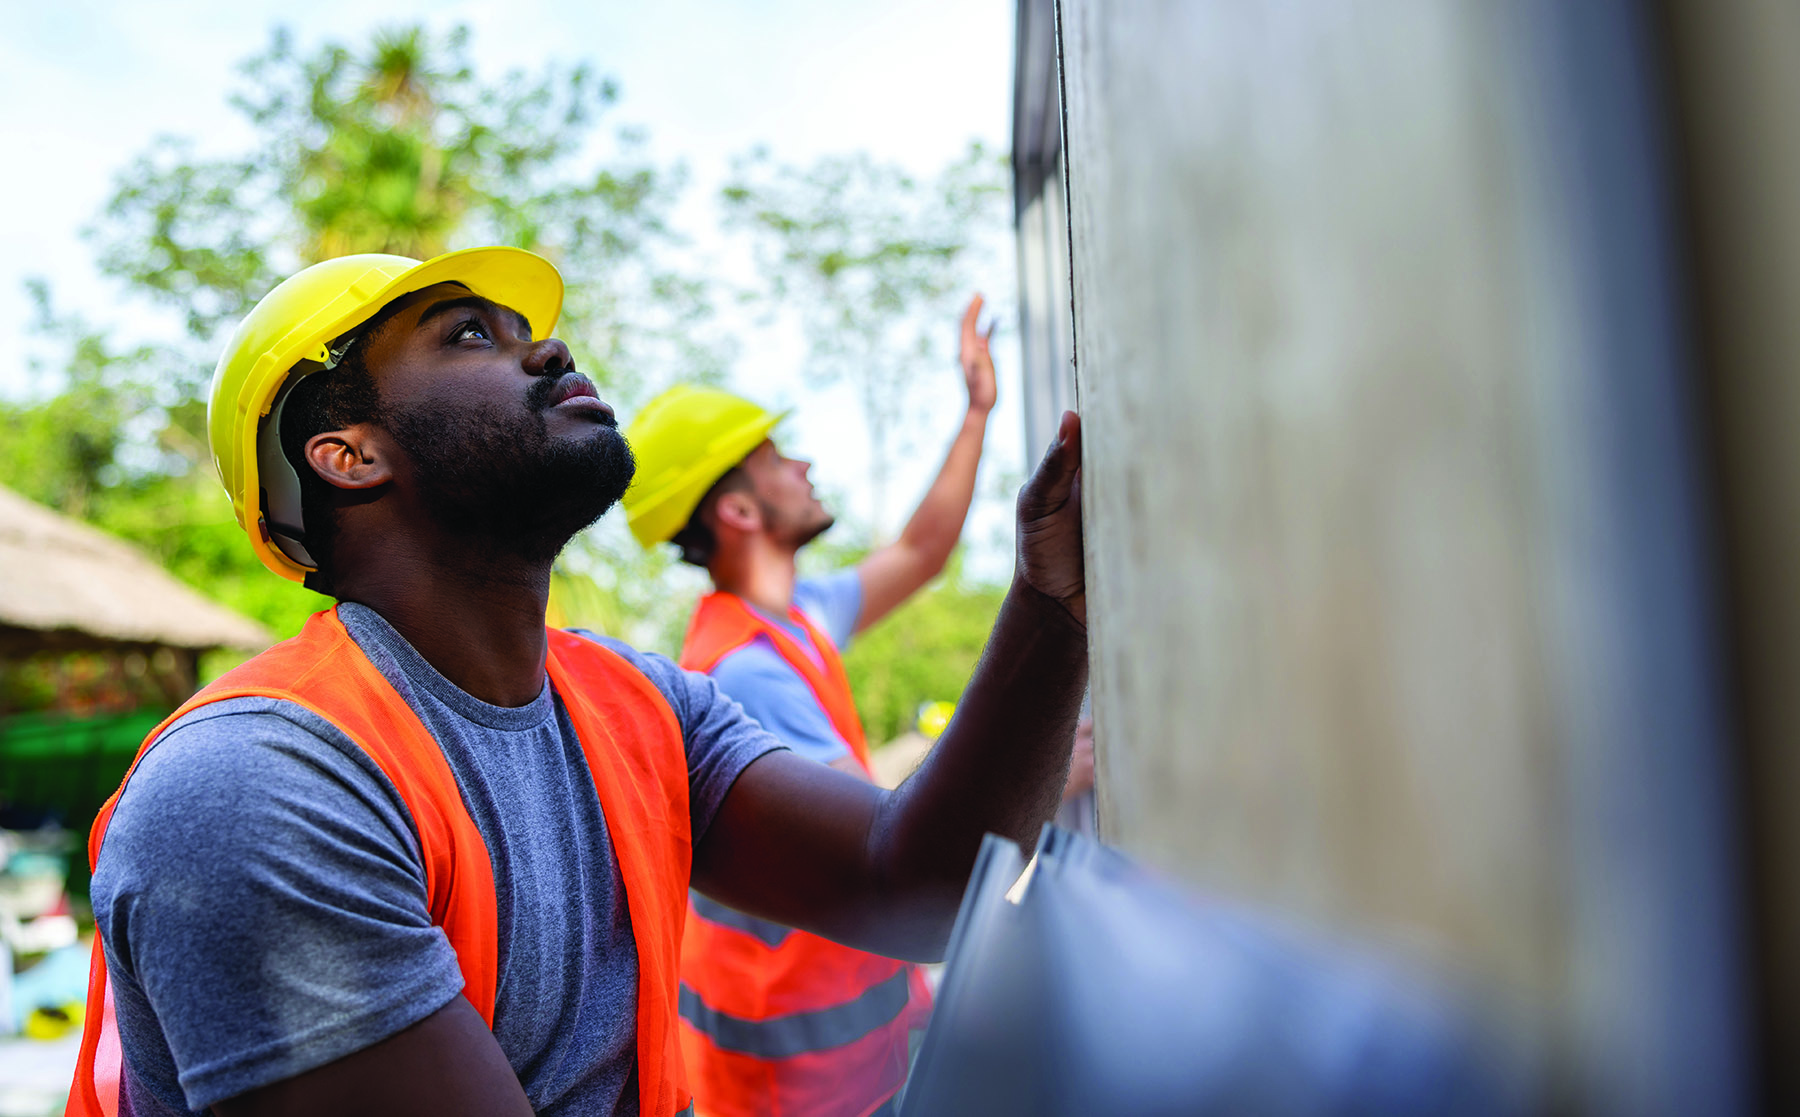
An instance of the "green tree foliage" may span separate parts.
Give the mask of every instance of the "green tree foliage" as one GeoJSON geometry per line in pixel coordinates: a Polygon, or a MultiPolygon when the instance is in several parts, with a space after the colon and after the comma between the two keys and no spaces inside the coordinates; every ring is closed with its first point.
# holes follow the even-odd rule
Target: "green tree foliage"
{"type": "Polygon", "coordinates": [[[682,184],[682,173],[647,160],[641,135],[627,128],[605,138],[598,127],[617,96],[615,85],[586,64],[482,79],[472,66],[466,30],[438,40],[416,27],[379,32],[365,48],[330,42],[304,52],[283,32],[245,65],[232,103],[253,125],[256,142],[236,156],[202,157],[189,137],[163,136],[127,164],[92,230],[102,272],[180,321],[174,342],[120,349],[94,324],[52,313],[48,293],[39,288],[40,332],[65,356],[58,390],[35,402],[0,405],[0,483],[145,546],[170,572],[286,636],[327,600],[264,572],[247,547],[211,471],[204,426],[206,386],[226,329],[282,276],[307,263],[348,252],[375,251],[423,257],[464,245],[501,242],[530,248],[555,260],[569,283],[561,327],[583,370],[627,405],[656,386],[640,369],[709,380],[720,376],[723,350],[704,328],[710,312],[704,284],[663,267],[660,249],[675,242],[665,218],[682,184]]]}
{"type": "Polygon", "coordinates": [[[113,349],[102,334],[78,320],[59,320],[52,309],[47,288],[39,281],[28,286],[35,310],[35,331],[55,336],[63,355],[61,374],[63,390],[33,406],[0,406],[0,480],[25,496],[79,517],[93,514],[96,495],[123,475],[116,460],[127,439],[127,424],[150,403],[150,394],[119,371],[150,361],[156,350],[148,346],[124,352],[113,349]]]}
{"type": "Polygon", "coordinates": [[[1005,593],[1001,586],[968,581],[962,576],[960,560],[954,560],[947,574],[857,638],[845,655],[845,666],[870,743],[887,742],[912,728],[922,703],[959,700],[993,625],[1005,593]]]}
{"type": "Polygon", "coordinates": [[[677,657],[687,626],[699,597],[710,587],[704,571],[681,563],[671,547],[643,548],[629,535],[622,513],[614,512],[571,542],[558,560],[558,578],[553,582],[552,605],[562,607],[565,626],[586,627],[620,637],[637,648],[677,657]]]}
{"type": "Polygon", "coordinates": [[[925,181],[863,153],[826,157],[805,168],[775,164],[763,151],[740,161],[722,195],[729,223],[753,236],[769,289],[761,297],[797,315],[809,348],[807,378],[818,385],[847,382],[856,390],[869,438],[874,532],[884,532],[892,461],[914,449],[907,432],[928,401],[918,397],[932,369],[955,367],[955,324],[972,280],[964,263],[972,248],[1005,229],[1008,174],[1004,160],[975,143],[936,177],[925,181]]]}
{"type": "Polygon", "coordinates": [[[353,252],[388,252],[422,258],[459,246],[501,242],[540,252],[556,262],[570,285],[562,329],[587,371],[608,386],[634,387],[636,378],[615,375],[622,363],[643,364],[660,342],[703,371],[716,372],[718,361],[691,329],[708,311],[704,285],[661,268],[656,247],[672,242],[666,215],[682,184],[683,172],[650,163],[639,132],[621,128],[611,138],[611,158],[595,159],[600,118],[615,102],[618,88],[587,63],[484,80],[473,68],[465,28],[440,41],[412,26],[378,33],[364,50],[329,42],[307,54],[279,30],[268,49],[242,66],[243,85],[230,102],[253,126],[259,142],[243,155],[201,159],[185,137],[164,137],[130,163],[94,232],[103,271],[176,311],[210,355],[221,326],[235,320],[282,276],[312,261],[353,252]]]}
{"type": "MultiPolygon", "coordinates": [[[[603,127],[618,91],[588,64],[485,77],[475,70],[467,32],[436,38],[417,28],[394,28],[361,45],[329,42],[305,50],[284,32],[244,65],[232,103],[252,126],[253,142],[238,153],[205,152],[195,137],[164,136],[127,161],[90,233],[101,269],[132,298],[169,316],[172,327],[157,344],[125,344],[101,325],[54,311],[48,291],[37,290],[39,340],[57,355],[35,400],[0,403],[0,483],[139,544],[185,582],[287,636],[327,600],[265,572],[252,556],[213,475],[205,441],[205,389],[227,328],[279,279],[307,262],[350,251],[382,251],[422,257],[450,248],[498,241],[535,249],[556,261],[570,284],[560,330],[582,366],[626,412],[674,379],[720,381],[731,350],[711,324],[708,284],[669,265],[684,247],[667,222],[684,174],[649,160],[641,133],[603,127]]],[[[929,368],[953,367],[953,332],[969,246],[1004,226],[1004,166],[975,146],[939,176],[920,180],[860,155],[824,159],[806,170],[777,166],[764,155],[744,160],[723,198],[729,221],[752,236],[764,257],[767,288],[753,297],[794,314],[807,331],[812,381],[856,384],[876,446],[877,486],[887,486],[886,462],[906,450],[907,392],[929,368]]],[[[919,702],[959,695],[994,614],[1000,591],[949,577],[864,636],[850,658],[872,737],[882,741],[910,724],[919,702]]],[[[569,620],[673,654],[705,575],[634,545],[617,514],[570,546],[558,577],[569,620]]]]}
{"type": "Polygon", "coordinates": [[[212,473],[204,440],[204,400],[176,397],[169,382],[158,383],[150,371],[181,359],[176,349],[147,345],[121,351],[110,349],[104,332],[79,317],[56,314],[41,286],[34,290],[39,317],[36,329],[68,355],[61,371],[65,389],[33,404],[0,404],[0,482],[39,502],[88,521],[149,551],[175,576],[284,635],[296,631],[307,615],[329,603],[325,598],[268,574],[248,551],[225,494],[212,473]]]}

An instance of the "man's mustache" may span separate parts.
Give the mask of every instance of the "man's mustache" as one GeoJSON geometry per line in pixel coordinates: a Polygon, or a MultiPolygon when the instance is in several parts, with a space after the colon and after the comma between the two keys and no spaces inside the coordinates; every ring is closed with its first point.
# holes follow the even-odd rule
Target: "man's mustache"
{"type": "MultiPolygon", "coordinates": [[[[571,377],[578,378],[580,385],[590,389],[594,387],[589,378],[575,370],[569,369],[557,375],[547,375],[536,377],[528,388],[526,400],[528,408],[535,412],[542,412],[571,395],[569,381],[571,377]]],[[[616,428],[617,422],[615,415],[602,411],[595,411],[595,419],[604,425],[616,428]]]]}

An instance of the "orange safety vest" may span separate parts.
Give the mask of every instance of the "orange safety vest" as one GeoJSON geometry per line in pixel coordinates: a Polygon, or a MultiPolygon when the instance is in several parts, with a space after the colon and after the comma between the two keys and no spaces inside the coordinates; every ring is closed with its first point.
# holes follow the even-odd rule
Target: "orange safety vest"
{"type": "MultiPolygon", "coordinates": [[[[691,857],[688,773],[681,729],[666,700],[649,679],[613,652],[581,637],[551,629],[547,665],[551,684],[564,703],[590,767],[621,871],[639,963],[637,1046],[641,1112],[664,1117],[691,1110],[676,1029],[677,967],[691,857]]],[[[497,980],[497,914],[490,854],[438,744],[418,717],[351,638],[333,608],[311,616],[299,635],[264,652],[200,691],[150,733],[120,788],[102,807],[90,834],[90,868],[96,865],[111,814],[133,770],[167,726],[199,706],[236,697],[263,696],[294,702],[326,719],[362,748],[394,784],[413,820],[423,857],[431,918],[454,948],[465,982],[464,994],[491,1028],[497,980]]],[[[84,1033],[67,1112],[73,1117],[117,1117],[122,1061],[102,945],[96,938],[93,949],[84,1033]]]]}
{"type": "MultiPolygon", "coordinates": [[[[694,894],[683,941],[681,968],[681,1042],[686,1066],[707,1117],[865,1117],[886,1103],[906,1080],[911,1029],[923,1027],[932,1002],[919,968],[739,913],[694,894]]],[[[786,630],[759,615],[736,596],[717,591],[703,598],[689,627],[679,663],[686,669],[710,672],[724,656],[763,635],[806,682],[861,766],[871,773],[868,750],[841,659],[832,643],[795,608],[788,615],[811,639],[823,659],[822,668],[786,630]]]]}

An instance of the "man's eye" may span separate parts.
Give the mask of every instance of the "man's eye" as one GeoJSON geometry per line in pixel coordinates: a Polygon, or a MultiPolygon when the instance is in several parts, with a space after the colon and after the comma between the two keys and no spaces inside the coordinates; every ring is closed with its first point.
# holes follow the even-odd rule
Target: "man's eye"
{"type": "Polygon", "coordinates": [[[448,341],[455,342],[477,336],[485,340],[492,340],[489,332],[483,323],[476,319],[471,319],[460,323],[454,327],[448,341]]]}

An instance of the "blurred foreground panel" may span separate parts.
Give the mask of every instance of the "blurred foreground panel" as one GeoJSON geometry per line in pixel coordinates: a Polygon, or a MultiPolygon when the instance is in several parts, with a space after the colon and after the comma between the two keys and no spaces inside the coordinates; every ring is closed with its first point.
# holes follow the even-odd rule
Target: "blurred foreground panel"
{"type": "Polygon", "coordinates": [[[1089,1117],[1098,1113],[1156,1117],[1209,1114],[1499,1117],[1521,1111],[1517,1079],[1498,1068],[1451,994],[1379,961],[1315,942],[1256,914],[1191,898],[1094,841],[1047,827],[1028,878],[1014,887],[1024,863],[1016,846],[989,836],[961,909],[934,1018],[903,1100],[901,1117],[1089,1117]]]}
{"type": "Polygon", "coordinates": [[[1039,360],[1034,399],[1056,399],[1066,344],[1086,430],[1085,502],[1101,827],[1108,841],[1234,905],[1391,956],[1466,987],[1491,1055],[1551,1109],[1618,1114],[1746,1113],[1791,1096],[1800,914],[1795,812],[1800,660],[1800,421],[1800,15],[1789,5],[1675,3],[1145,2],[1021,2],[1015,129],[1025,326],[1039,360]]]}

